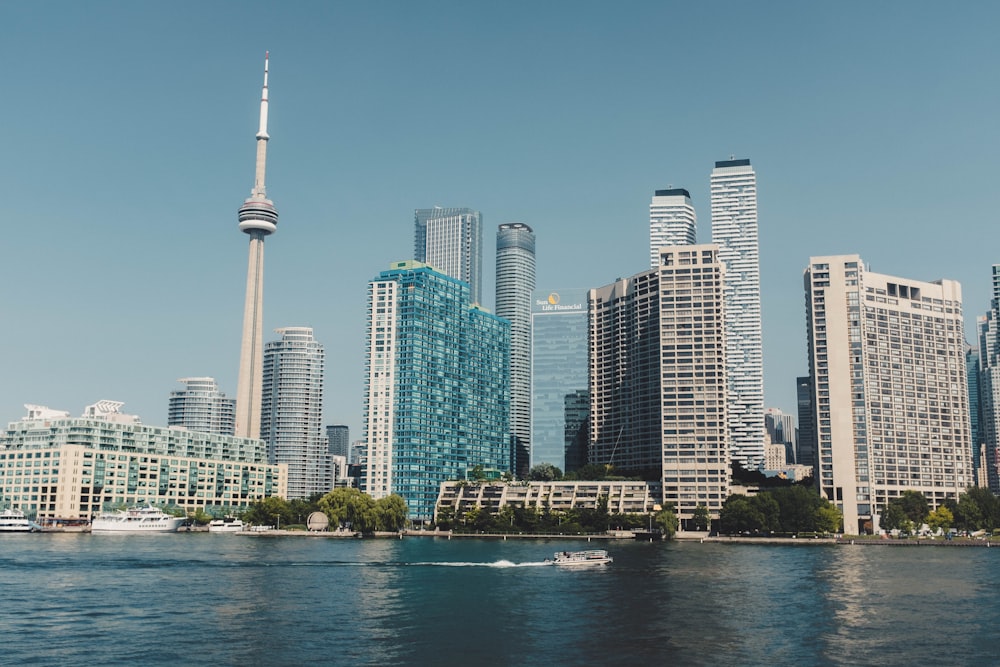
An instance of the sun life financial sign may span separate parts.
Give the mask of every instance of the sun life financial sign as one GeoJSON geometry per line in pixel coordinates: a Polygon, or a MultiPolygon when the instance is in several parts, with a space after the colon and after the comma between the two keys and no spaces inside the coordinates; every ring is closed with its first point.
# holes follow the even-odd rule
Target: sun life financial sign
{"type": "Polygon", "coordinates": [[[574,290],[559,292],[534,292],[533,313],[582,312],[586,310],[585,295],[585,290],[574,290]]]}

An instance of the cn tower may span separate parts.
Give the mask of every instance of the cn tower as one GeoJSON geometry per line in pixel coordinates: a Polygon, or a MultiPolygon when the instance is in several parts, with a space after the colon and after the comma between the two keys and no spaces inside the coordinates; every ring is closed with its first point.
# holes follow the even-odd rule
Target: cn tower
{"type": "Polygon", "coordinates": [[[264,238],[277,230],[278,213],[272,202],[266,198],[265,182],[266,153],[269,136],[267,132],[268,98],[268,53],[265,58],[259,129],[257,134],[255,182],[250,196],[238,210],[239,229],[250,236],[247,280],[236,403],[235,436],[255,439],[260,438],[263,346],[262,335],[264,238]]]}

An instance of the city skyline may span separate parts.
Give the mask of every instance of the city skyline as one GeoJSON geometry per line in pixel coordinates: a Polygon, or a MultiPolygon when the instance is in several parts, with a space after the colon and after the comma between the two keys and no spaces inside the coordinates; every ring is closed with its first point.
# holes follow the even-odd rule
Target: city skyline
{"type": "MultiPolygon", "coordinates": [[[[682,183],[706,218],[711,164],[731,154],[750,158],[758,171],[766,406],[795,412],[795,379],[807,371],[801,273],[810,256],[859,253],[877,272],[961,281],[969,343],[975,317],[989,310],[991,267],[996,261],[988,161],[1000,136],[991,115],[999,94],[985,85],[999,49],[988,29],[1000,16],[992,6],[943,15],[928,4],[870,8],[863,23],[834,8],[732,6],[728,12],[640,3],[624,7],[580,6],[568,22],[563,7],[420,9],[401,6],[284,8],[262,31],[252,31],[254,8],[201,7],[197,26],[175,7],[126,7],[98,2],[49,15],[29,5],[6,8],[12,33],[0,51],[19,66],[7,73],[11,134],[5,151],[15,158],[0,167],[10,228],[3,247],[0,310],[8,322],[2,341],[11,354],[0,394],[0,422],[17,421],[26,402],[78,409],[97,396],[118,400],[149,424],[166,423],[166,399],[177,377],[215,377],[224,393],[234,396],[246,250],[233,236],[233,201],[248,186],[249,130],[258,113],[259,57],[269,48],[275,70],[268,189],[282,205],[283,233],[269,243],[266,330],[296,322],[311,325],[329,349],[324,424],[341,423],[361,432],[365,281],[394,262],[411,258],[413,209],[432,204],[475,208],[492,224],[523,220],[538,236],[538,283],[595,287],[648,267],[649,193],[669,183],[682,183]],[[421,30],[435,25],[440,29],[476,28],[478,51],[459,61],[440,49],[414,48],[421,30]],[[648,86],[669,66],[690,81],[684,109],[670,104],[669,91],[648,86]],[[188,43],[181,68],[176,53],[144,38],[152,22],[188,43]],[[756,56],[746,79],[721,81],[715,74],[743,49],[756,56]],[[657,20],[669,14],[692,29],[666,48],[655,39],[657,20]],[[478,102],[454,113],[434,101],[451,87],[478,102]],[[959,252],[940,254],[941,229],[968,230],[959,252]],[[512,35],[526,46],[515,54],[506,46],[512,35]]],[[[484,243],[483,294],[492,294],[493,248],[484,243]]]]}

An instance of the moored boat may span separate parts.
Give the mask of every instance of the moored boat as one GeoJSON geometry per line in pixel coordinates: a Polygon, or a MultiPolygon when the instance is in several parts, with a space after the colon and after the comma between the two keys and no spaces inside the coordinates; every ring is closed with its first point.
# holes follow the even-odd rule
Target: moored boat
{"type": "Polygon", "coordinates": [[[208,525],[208,532],[215,533],[222,533],[239,532],[244,531],[246,527],[243,521],[237,518],[231,517],[224,517],[226,518],[212,520],[208,525]]]}
{"type": "Polygon", "coordinates": [[[584,566],[607,565],[613,562],[613,559],[606,550],[583,550],[574,552],[564,551],[555,553],[552,562],[553,565],[562,566],[584,566]]]}
{"type": "Polygon", "coordinates": [[[40,526],[27,519],[21,510],[8,508],[0,512],[0,532],[35,532],[40,530],[40,526]]]}
{"type": "Polygon", "coordinates": [[[113,512],[104,512],[93,519],[91,526],[91,533],[143,533],[176,532],[184,522],[185,518],[168,515],[158,508],[147,505],[113,512]]]}

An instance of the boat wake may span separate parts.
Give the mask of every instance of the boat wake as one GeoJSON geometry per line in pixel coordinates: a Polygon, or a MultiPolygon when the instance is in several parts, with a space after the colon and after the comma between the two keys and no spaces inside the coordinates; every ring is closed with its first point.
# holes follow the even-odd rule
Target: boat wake
{"type": "Polygon", "coordinates": [[[550,561],[538,561],[517,563],[507,560],[500,560],[493,562],[422,562],[408,563],[409,565],[420,566],[455,567],[477,567],[508,568],[537,567],[552,565],[550,561]]]}

